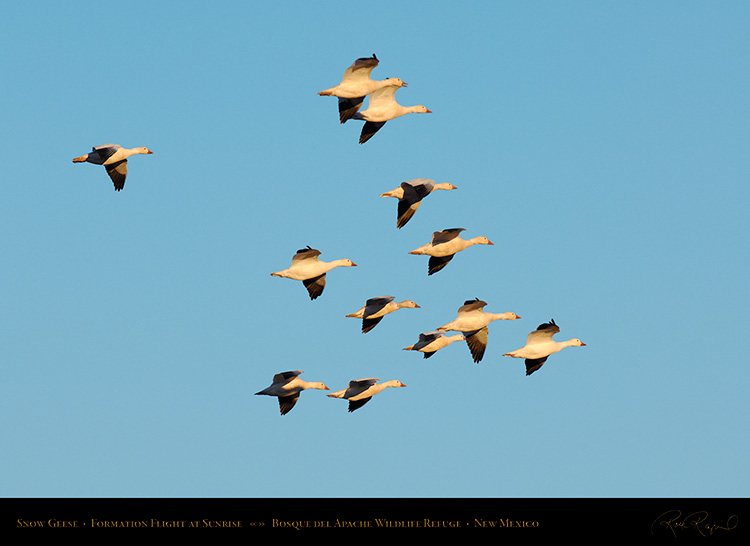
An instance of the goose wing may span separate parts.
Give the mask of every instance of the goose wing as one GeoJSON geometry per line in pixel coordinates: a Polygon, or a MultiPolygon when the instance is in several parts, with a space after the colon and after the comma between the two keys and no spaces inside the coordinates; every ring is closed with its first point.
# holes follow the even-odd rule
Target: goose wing
{"type": "Polygon", "coordinates": [[[302,281],[309,294],[311,300],[314,300],[322,294],[324,290],[326,282],[326,277],[325,273],[315,277],[308,279],[302,281]]]}
{"type": "Polygon", "coordinates": [[[362,129],[360,136],[359,143],[362,144],[366,142],[376,134],[386,123],[385,121],[381,122],[376,122],[366,121],[362,129]]]}
{"type": "Polygon", "coordinates": [[[442,269],[450,262],[454,255],[452,253],[451,255],[439,257],[431,256],[428,262],[428,276],[434,274],[442,269]]]}
{"type": "Polygon", "coordinates": [[[292,259],[292,263],[293,265],[302,261],[307,260],[318,260],[318,257],[321,253],[318,249],[313,249],[308,245],[306,248],[298,250],[295,254],[292,259]]]}
{"type": "Polygon", "coordinates": [[[123,189],[127,174],[127,160],[125,159],[105,166],[107,173],[113,182],[115,191],[119,191],[123,189]]]}
{"type": "Polygon", "coordinates": [[[342,81],[357,81],[370,79],[370,75],[373,69],[378,66],[379,62],[374,53],[371,57],[365,57],[356,59],[345,71],[343,76],[342,81]]]}
{"type": "Polygon", "coordinates": [[[560,330],[554,321],[554,318],[550,322],[539,325],[536,330],[528,334],[527,339],[527,345],[531,345],[551,341],[554,334],[558,333],[560,330]]]}
{"type": "Polygon", "coordinates": [[[479,363],[482,359],[485,352],[488,340],[488,327],[485,326],[479,330],[471,332],[466,332],[464,335],[472,356],[475,363],[479,363]]]}
{"type": "Polygon", "coordinates": [[[465,228],[451,228],[432,233],[432,244],[435,245],[445,243],[454,239],[459,236],[460,232],[465,231],[465,228]]]}

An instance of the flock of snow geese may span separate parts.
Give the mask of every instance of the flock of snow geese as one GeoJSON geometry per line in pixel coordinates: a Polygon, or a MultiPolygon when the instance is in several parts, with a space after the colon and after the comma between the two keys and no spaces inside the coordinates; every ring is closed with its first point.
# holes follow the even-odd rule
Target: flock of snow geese
{"type": "MultiPolygon", "coordinates": [[[[339,119],[342,124],[351,119],[365,121],[358,141],[363,144],[373,137],[388,121],[410,113],[432,113],[423,105],[404,107],[395,101],[395,91],[408,85],[398,77],[372,81],[370,74],[379,63],[377,56],[356,59],[344,73],[341,83],[317,94],[321,96],[334,96],[338,98],[339,119]],[[367,96],[368,109],[359,111],[367,96]]],[[[466,341],[474,362],[479,363],[484,355],[488,339],[488,325],[495,320],[513,320],[521,318],[513,312],[493,313],[483,311],[487,303],[477,298],[465,302],[458,310],[456,318],[433,331],[420,334],[417,342],[403,350],[422,352],[425,359],[456,341],[466,341]],[[452,336],[446,334],[451,331],[460,333],[452,336]]],[[[322,295],[326,282],[326,273],[337,267],[352,267],[358,265],[349,259],[339,259],[328,262],[319,260],[320,251],[308,246],[297,251],[288,268],[272,273],[272,276],[302,281],[312,301],[322,295]]],[[[474,245],[494,245],[487,237],[481,236],[465,239],[459,237],[464,228],[454,228],[433,232],[431,241],[408,253],[429,256],[428,276],[443,270],[457,253],[474,245]]],[[[553,335],[561,331],[553,319],[528,334],[525,346],[502,356],[525,359],[527,376],[538,370],[550,356],[566,347],[585,346],[578,338],[560,342],[553,340],[553,335]]],[[[104,166],[117,192],[123,189],[127,173],[127,158],[136,154],[153,154],[146,146],[127,149],[114,143],[93,147],[91,152],[72,159],[76,163],[87,162],[104,166]]],[[[455,190],[455,185],[425,179],[416,179],[401,183],[399,187],[379,196],[397,198],[397,228],[402,228],[415,214],[423,199],[436,190],[455,190]]],[[[296,404],[302,391],[307,389],[330,390],[324,383],[301,380],[302,369],[275,374],[271,385],[255,394],[277,397],[281,415],[287,414],[296,404]]],[[[352,380],[347,387],[326,396],[348,400],[348,411],[352,412],[366,404],[374,395],[390,387],[406,387],[398,379],[382,382],[375,377],[352,380]]],[[[362,319],[362,333],[368,333],[388,314],[404,308],[420,308],[411,299],[395,303],[393,295],[368,299],[363,307],[345,317],[362,319]]]]}

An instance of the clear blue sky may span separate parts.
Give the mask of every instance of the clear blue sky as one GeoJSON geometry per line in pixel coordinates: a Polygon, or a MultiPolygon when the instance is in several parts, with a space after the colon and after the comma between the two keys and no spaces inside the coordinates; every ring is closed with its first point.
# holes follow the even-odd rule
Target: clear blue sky
{"type": "Polygon", "coordinates": [[[0,21],[2,88],[0,160],[1,289],[0,351],[0,494],[4,496],[393,497],[748,496],[748,369],[743,342],[748,339],[748,191],[750,8],[745,2],[489,2],[269,3],[129,2],[112,7],[97,2],[9,4],[0,21]],[[410,84],[396,96],[405,105],[424,104],[434,113],[394,119],[364,146],[357,143],[361,122],[338,123],[335,100],[315,93],[336,84],[353,59],[375,53],[381,61],[373,78],[400,77],[410,84]],[[485,360],[474,365],[465,344],[454,344],[427,360],[403,349],[422,333],[452,320],[464,299],[487,300],[487,311],[514,311],[522,320],[492,323],[485,360]],[[354,378],[400,379],[408,387],[384,391],[356,413],[321,391],[306,391],[292,412],[281,418],[274,398],[255,396],[278,371],[297,370],[337,391],[354,378]],[[351,258],[359,267],[331,271],[324,295],[311,303],[301,283],[272,277],[305,244],[322,251],[321,259],[351,258]],[[560,339],[579,337],[588,344],[553,355],[540,371],[526,378],[522,361],[500,356],[523,345],[527,333],[552,317],[561,327],[560,339]],[[496,245],[470,248],[430,278],[425,257],[406,254],[450,226],[489,237],[496,245]],[[133,157],[124,191],[116,193],[103,168],[70,160],[108,142],[152,148],[154,155],[133,157]],[[453,183],[459,190],[432,194],[405,228],[396,230],[396,201],[378,195],[418,176],[453,183]],[[345,318],[371,296],[414,299],[422,308],[398,311],[364,336],[358,320],[345,318]]]}

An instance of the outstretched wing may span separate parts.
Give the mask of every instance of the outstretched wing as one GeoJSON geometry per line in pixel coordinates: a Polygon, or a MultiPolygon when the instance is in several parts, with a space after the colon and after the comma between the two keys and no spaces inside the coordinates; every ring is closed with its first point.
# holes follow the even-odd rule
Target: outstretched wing
{"type": "Polygon", "coordinates": [[[447,255],[449,256],[437,257],[431,256],[428,262],[428,276],[434,274],[442,269],[450,262],[454,255],[447,255]]]}
{"type": "Polygon", "coordinates": [[[326,276],[324,272],[322,275],[308,279],[302,281],[309,294],[311,300],[314,300],[321,295],[325,287],[326,280],[326,276]]]}
{"type": "Polygon", "coordinates": [[[432,233],[432,244],[435,245],[445,243],[454,239],[459,236],[460,232],[465,231],[465,228],[451,228],[432,233]]]}
{"type": "Polygon", "coordinates": [[[373,69],[378,66],[379,62],[374,53],[372,57],[367,57],[359,58],[353,62],[351,66],[346,69],[342,79],[348,81],[366,80],[370,78],[370,75],[373,69]]]}
{"type": "Polygon", "coordinates": [[[488,340],[488,327],[484,326],[482,329],[471,332],[464,333],[465,338],[475,363],[479,363],[482,359],[485,352],[488,340]]]}
{"type": "Polygon", "coordinates": [[[294,406],[297,402],[299,398],[299,392],[291,395],[280,397],[278,399],[280,410],[281,415],[287,414],[294,406]]]}
{"type": "Polygon", "coordinates": [[[362,144],[366,142],[376,134],[387,122],[373,122],[367,121],[364,125],[361,132],[359,143],[362,144]]]}
{"type": "Polygon", "coordinates": [[[127,174],[127,160],[123,160],[105,166],[107,173],[113,182],[114,184],[115,191],[119,191],[123,189],[127,174]]]}
{"type": "Polygon", "coordinates": [[[548,357],[543,357],[538,359],[525,359],[526,371],[526,375],[528,376],[543,366],[548,357]]]}

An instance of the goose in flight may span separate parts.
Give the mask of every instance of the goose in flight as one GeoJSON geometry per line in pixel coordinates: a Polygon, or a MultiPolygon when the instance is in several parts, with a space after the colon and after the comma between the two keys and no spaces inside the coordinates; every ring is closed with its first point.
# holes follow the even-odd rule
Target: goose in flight
{"type": "Polygon", "coordinates": [[[340,122],[344,123],[355,115],[362,105],[365,97],[376,90],[386,86],[404,87],[408,85],[399,78],[390,78],[383,80],[372,80],[370,76],[372,71],[380,63],[374,53],[372,57],[365,57],[357,59],[344,73],[341,83],[334,87],[318,92],[319,96],[337,96],[340,122]]]}
{"type": "Polygon", "coordinates": [[[366,333],[373,329],[382,319],[385,315],[403,308],[421,308],[414,301],[406,300],[399,302],[394,302],[394,296],[383,296],[374,298],[368,299],[363,307],[356,312],[346,315],[346,317],[362,319],[362,333],[366,333]]]}
{"type": "Polygon", "coordinates": [[[365,378],[351,381],[346,389],[340,390],[327,395],[328,397],[345,399],[349,401],[349,406],[348,411],[352,412],[366,404],[371,398],[371,397],[389,387],[406,387],[406,385],[397,380],[392,380],[381,383],[376,383],[380,380],[377,378],[365,378]]]}
{"type": "Polygon", "coordinates": [[[461,334],[449,336],[440,331],[431,331],[433,332],[421,333],[417,342],[409,347],[405,347],[403,350],[419,351],[423,353],[425,359],[431,357],[439,350],[449,345],[455,341],[465,340],[466,338],[461,334]]]}
{"type": "Polygon", "coordinates": [[[409,252],[409,254],[418,255],[429,255],[430,257],[428,264],[428,276],[433,274],[444,268],[451,260],[455,254],[471,246],[479,244],[488,245],[495,245],[486,237],[480,236],[469,239],[461,239],[460,232],[465,231],[465,228],[452,228],[434,232],[432,236],[431,242],[409,252]]]}
{"type": "Polygon", "coordinates": [[[314,300],[321,295],[325,287],[326,279],[326,273],[336,267],[344,267],[357,266],[357,264],[348,259],[340,259],[329,262],[325,262],[318,259],[320,251],[307,246],[306,248],[298,250],[292,259],[291,267],[277,272],[271,273],[271,276],[287,278],[302,281],[308,292],[311,300],[314,300]]]}
{"type": "Polygon", "coordinates": [[[504,354],[506,356],[525,359],[526,371],[526,376],[530,375],[541,367],[550,355],[560,351],[565,347],[586,346],[580,339],[574,338],[566,341],[558,342],[552,339],[553,335],[561,331],[552,318],[549,323],[540,324],[536,330],[528,334],[525,346],[517,350],[504,354]]]}
{"type": "Polygon", "coordinates": [[[420,178],[407,181],[401,183],[399,187],[379,195],[382,197],[394,197],[399,199],[397,210],[397,229],[403,227],[412,217],[416,212],[420,205],[422,200],[435,190],[452,190],[457,189],[455,185],[445,182],[437,183],[433,180],[429,179],[420,178]]]}
{"type": "Polygon", "coordinates": [[[467,300],[458,310],[456,319],[436,329],[440,331],[456,331],[463,332],[467,343],[475,363],[479,363],[482,359],[488,342],[488,323],[497,320],[514,320],[522,318],[512,312],[494,313],[484,312],[483,308],[488,304],[477,298],[473,300],[467,300]]]}
{"type": "Polygon", "coordinates": [[[308,389],[330,390],[327,386],[319,382],[307,382],[298,377],[304,372],[301,370],[282,372],[274,375],[272,384],[265,389],[254,394],[259,395],[266,395],[278,397],[281,415],[287,414],[294,406],[297,402],[300,394],[303,390],[308,389]]]}
{"type": "Polygon", "coordinates": [[[433,113],[423,105],[405,107],[397,103],[395,99],[395,93],[401,86],[390,85],[376,90],[369,95],[368,104],[368,108],[353,115],[353,119],[364,120],[365,122],[360,136],[359,143],[363,144],[373,137],[378,130],[388,121],[410,113],[433,113]]]}
{"type": "Polygon", "coordinates": [[[91,152],[75,158],[71,161],[75,163],[87,162],[99,165],[103,165],[114,184],[115,191],[119,191],[123,189],[127,174],[127,158],[136,154],[153,154],[153,152],[145,147],[139,147],[128,149],[116,144],[106,144],[93,147],[91,152]]]}

